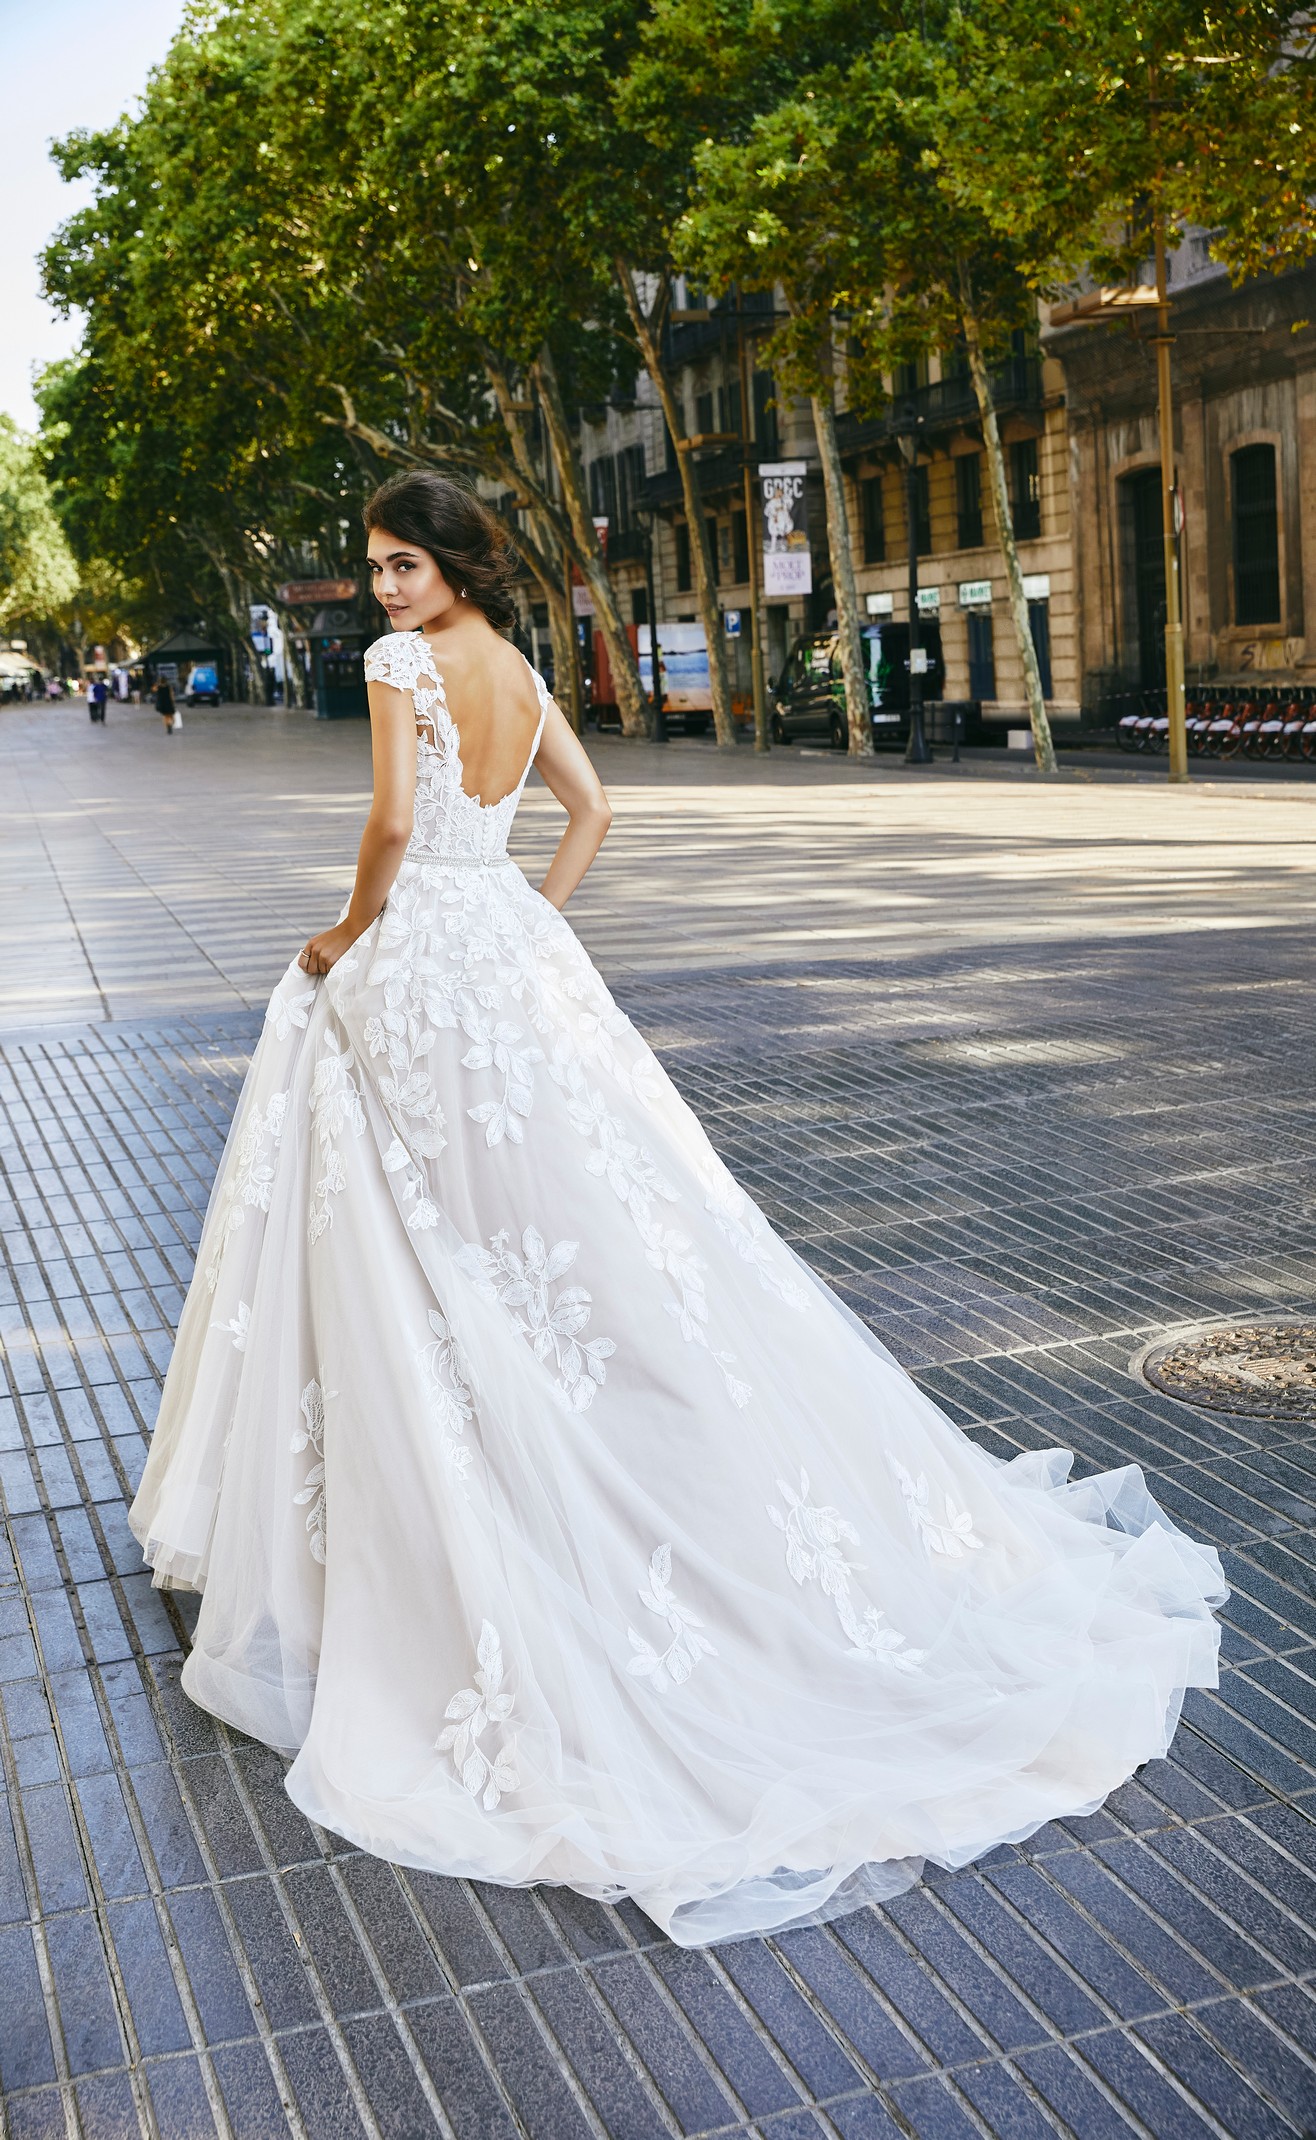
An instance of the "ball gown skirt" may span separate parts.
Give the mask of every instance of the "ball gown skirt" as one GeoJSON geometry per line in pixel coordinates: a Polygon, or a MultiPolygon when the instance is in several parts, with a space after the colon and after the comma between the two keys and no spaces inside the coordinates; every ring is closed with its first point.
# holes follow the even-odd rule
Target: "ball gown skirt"
{"type": "Polygon", "coordinates": [[[1217,1556],[1172,1526],[1133,1467],[1073,1482],[1061,1449],[994,1460],[946,1420],[872,1335],[769,1228],[602,982],[569,926],[506,857],[519,790],[490,808],[463,793],[459,743],[425,641],[408,633],[377,643],[366,670],[413,693],[419,730],[415,832],[383,914],[323,980],[291,967],[273,994],[210,1205],[133,1524],[158,1580],[204,1592],[183,1686],[205,1709],[293,1758],[286,1788],[307,1816],[386,1860],[502,1883],[559,1882],[604,1900],[629,1895],[676,1941],[691,1945],[831,1917],[909,1885],[925,1860],[956,1867],[1059,1816],[1090,1812],[1140,1764],[1167,1751],[1185,1688],[1215,1684],[1223,1581],[1217,1556]]]}

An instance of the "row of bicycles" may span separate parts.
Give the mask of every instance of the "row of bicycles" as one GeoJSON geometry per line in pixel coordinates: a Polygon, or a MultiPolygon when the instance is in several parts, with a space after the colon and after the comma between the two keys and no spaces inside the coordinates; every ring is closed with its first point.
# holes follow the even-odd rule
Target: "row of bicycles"
{"type": "MultiPolygon", "coordinates": [[[[1189,756],[1227,759],[1242,756],[1254,759],[1316,760],[1316,687],[1283,687],[1268,690],[1224,685],[1198,688],[1187,695],[1185,724],[1189,756]]],[[[1115,730],[1120,749],[1130,752],[1166,753],[1169,727],[1163,692],[1150,692],[1118,719],[1115,730]]]]}

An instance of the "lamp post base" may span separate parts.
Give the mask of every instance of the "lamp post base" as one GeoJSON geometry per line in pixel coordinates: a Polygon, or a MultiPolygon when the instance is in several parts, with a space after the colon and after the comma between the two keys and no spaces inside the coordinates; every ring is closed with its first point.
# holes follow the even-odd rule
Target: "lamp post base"
{"type": "Polygon", "coordinates": [[[933,754],[926,737],[921,706],[911,710],[909,736],[904,762],[913,766],[933,763],[933,754]]]}

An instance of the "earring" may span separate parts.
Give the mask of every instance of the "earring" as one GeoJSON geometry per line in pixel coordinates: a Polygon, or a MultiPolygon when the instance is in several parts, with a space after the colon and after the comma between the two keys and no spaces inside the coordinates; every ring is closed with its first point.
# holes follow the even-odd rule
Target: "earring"
{"type": "Polygon", "coordinates": [[[463,586],[460,591],[460,598],[464,600],[467,596],[467,589],[463,586]]]}

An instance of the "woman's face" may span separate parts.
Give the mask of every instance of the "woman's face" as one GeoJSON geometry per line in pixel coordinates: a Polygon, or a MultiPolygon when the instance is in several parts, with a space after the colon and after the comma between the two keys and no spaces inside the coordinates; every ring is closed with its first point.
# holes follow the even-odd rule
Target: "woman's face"
{"type": "Polygon", "coordinates": [[[440,621],[460,600],[429,552],[378,527],[370,531],[367,554],[374,595],[388,613],[395,630],[424,630],[440,621]]]}

